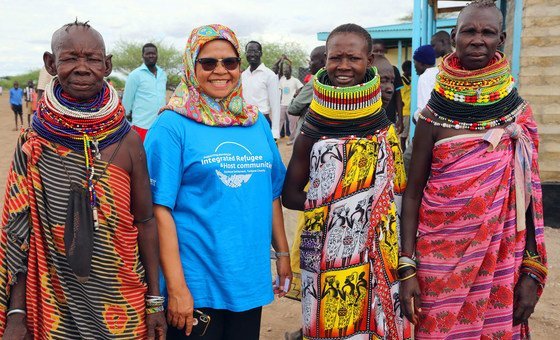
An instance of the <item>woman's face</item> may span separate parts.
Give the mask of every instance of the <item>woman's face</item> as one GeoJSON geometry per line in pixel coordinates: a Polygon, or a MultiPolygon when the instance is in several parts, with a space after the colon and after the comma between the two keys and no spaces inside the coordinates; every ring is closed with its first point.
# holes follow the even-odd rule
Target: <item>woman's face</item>
{"type": "MultiPolygon", "coordinates": [[[[200,90],[212,98],[219,99],[227,97],[237,85],[240,77],[240,68],[239,64],[233,71],[225,68],[223,62],[218,62],[215,68],[209,71],[204,70],[199,61],[195,61],[195,74],[199,84],[200,90]]],[[[237,54],[232,44],[225,40],[213,40],[204,45],[198,55],[197,59],[208,58],[220,59],[231,58],[238,58],[237,54]]]]}
{"type": "Polygon", "coordinates": [[[330,38],[327,45],[327,54],[326,67],[327,73],[333,85],[343,87],[347,87],[356,85],[362,83],[365,77],[366,71],[372,65],[373,59],[372,54],[368,51],[368,47],[367,43],[363,37],[354,33],[339,33],[330,38]]]}

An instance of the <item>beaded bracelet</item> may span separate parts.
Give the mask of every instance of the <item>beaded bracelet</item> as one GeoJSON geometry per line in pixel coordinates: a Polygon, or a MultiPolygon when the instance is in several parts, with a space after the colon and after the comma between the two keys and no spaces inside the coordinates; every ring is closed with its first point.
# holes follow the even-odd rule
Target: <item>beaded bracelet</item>
{"type": "Polygon", "coordinates": [[[528,258],[540,260],[540,255],[536,252],[531,251],[529,250],[525,250],[523,258],[528,258]]]}
{"type": "Polygon", "coordinates": [[[275,252],[275,256],[278,257],[289,257],[290,255],[290,253],[288,252],[275,252]]]}
{"type": "Polygon", "coordinates": [[[544,288],[544,284],[541,281],[535,274],[528,272],[526,273],[521,273],[533,279],[537,283],[540,288],[544,288]]]}
{"type": "Polygon", "coordinates": [[[540,258],[526,257],[522,260],[522,264],[520,269],[520,273],[527,275],[537,281],[542,288],[546,280],[548,274],[548,270],[544,264],[540,262],[540,258]]]}
{"type": "Polygon", "coordinates": [[[412,269],[416,270],[416,266],[411,264],[402,264],[397,267],[397,271],[399,272],[404,269],[404,270],[412,268],[412,269]]]}
{"type": "Polygon", "coordinates": [[[398,263],[399,265],[404,264],[410,264],[415,266],[415,268],[417,264],[415,260],[409,257],[405,256],[400,256],[398,260],[398,263]]]}
{"type": "Polygon", "coordinates": [[[164,307],[162,306],[158,306],[156,307],[147,307],[145,311],[147,315],[152,314],[153,314],[164,311],[164,307]]]}
{"type": "Polygon", "coordinates": [[[522,261],[522,267],[530,268],[542,273],[545,277],[546,277],[548,273],[548,269],[540,262],[540,259],[530,258],[524,258],[522,261]]]}
{"type": "Polygon", "coordinates": [[[156,307],[163,306],[165,299],[163,296],[158,296],[146,295],[145,302],[146,300],[146,307],[156,307]]]}
{"type": "Polygon", "coordinates": [[[403,278],[399,278],[399,281],[402,282],[407,280],[411,278],[416,276],[417,272],[416,274],[416,270],[415,272],[403,278]]]}
{"type": "Polygon", "coordinates": [[[415,272],[416,272],[416,268],[414,265],[408,264],[403,264],[398,266],[397,271],[398,277],[402,277],[404,273],[411,269],[415,272]]]}

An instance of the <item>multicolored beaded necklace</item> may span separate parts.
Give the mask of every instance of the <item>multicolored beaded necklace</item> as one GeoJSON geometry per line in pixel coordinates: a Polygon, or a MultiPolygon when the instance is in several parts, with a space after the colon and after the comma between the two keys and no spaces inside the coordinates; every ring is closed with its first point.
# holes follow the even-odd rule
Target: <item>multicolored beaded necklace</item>
{"type": "Polygon", "coordinates": [[[338,87],[332,85],[324,67],[315,76],[313,81],[314,93],[309,112],[305,117],[305,122],[302,126],[301,133],[315,139],[328,137],[337,138],[348,136],[356,136],[361,137],[373,135],[391,124],[382,106],[380,86],[380,79],[375,67],[368,69],[363,83],[349,87],[338,87]]]}
{"type": "Polygon", "coordinates": [[[371,68],[366,71],[365,79],[363,83],[348,87],[343,87],[333,86],[330,82],[325,67],[317,72],[314,78],[313,89],[313,98],[309,108],[327,118],[332,119],[346,120],[364,117],[380,111],[382,105],[381,98],[380,79],[375,68],[371,68]]]}
{"type": "Polygon", "coordinates": [[[487,67],[477,70],[466,70],[461,67],[459,60],[455,53],[448,55],[443,61],[440,66],[440,71],[437,76],[437,80],[434,90],[449,100],[481,106],[490,105],[500,100],[508,95],[513,89],[515,85],[514,79],[510,72],[509,62],[501,52],[498,51],[487,67]]]}
{"type": "Polygon", "coordinates": [[[506,124],[514,120],[525,106],[523,99],[518,95],[513,78],[511,75],[509,63],[502,53],[498,51],[487,67],[477,70],[466,70],[461,67],[458,57],[453,53],[446,57],[441,64],[434,90],[426,107],[440,122],[420,114],[420,118],[433,125],[447,128],[477,130],[483,130],[506,124]]]}
{"type": "Polygon", "coordinates": [[[98,96],[86,101],[77,101],[64,92],[56,76],[47,86],[43,97],[39,103],[37,113],[33,117],[32,128],[38,135],[50,141],[64,146],[77,152],[83,152],[86,165],[86,180],[94,221],[95,229],[99,227],[97,208],[98,200],[95,190],[94,180],[95,172],[95,160],[101,157],[101,150],[123,138],[129,131],[131,127],[125,118],[123,106],[120,104],[116,90],[106,83],[98,96]]]}

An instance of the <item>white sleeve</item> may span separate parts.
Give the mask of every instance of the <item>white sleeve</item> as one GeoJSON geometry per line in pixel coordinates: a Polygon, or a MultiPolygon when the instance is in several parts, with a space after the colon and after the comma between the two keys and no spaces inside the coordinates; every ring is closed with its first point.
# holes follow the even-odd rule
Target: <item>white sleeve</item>
{"type": "Polygon", "coordinates": [[[279,83],[277,75],[273,73],[270,73],[267,80],[267,87],[270,109],[271,129],[273,137],[276,139],[280,138],[280,128],[279,130],[280,122],[280,96],[281,92],[279,88],[279,83]]]}
{"type": "Polygon", "coordinates": [[[427,71],[418,78],[417,104],[417,109],[414,116],[417,122],[419,113],[424,109],[430,99],[431,93],[435,85],[436,77],[437,73],[427,71]]]}

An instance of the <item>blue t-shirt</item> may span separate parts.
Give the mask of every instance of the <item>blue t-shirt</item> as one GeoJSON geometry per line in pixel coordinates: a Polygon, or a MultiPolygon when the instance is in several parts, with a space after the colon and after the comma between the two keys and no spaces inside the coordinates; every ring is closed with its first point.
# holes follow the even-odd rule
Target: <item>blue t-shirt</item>
{"type": "MultiPolygon", "coordinates": [[[[272,237],[272,202],[280,196],[286,171],[266,119],[260,114],[256,123],[249,127],[212,127],[201,124],[172,111],[164,111],[149,130],[145,143],[154,204],[170,207],[177,229],[180,255],[186,282],[193,296],[195,308],[205,307],[235,311],[244,311],[270,303],[273,299],[270,259],[270,248],[272,237]]],[[[168,295],[163,276],[159,275],[162,293],[168,295]]]]}
{"type": "Polygon", "coordinates": [[[10,104],[15,105],[22,105],[23,91],[21,88],[11,88],[10,91],[10,104]]]}

